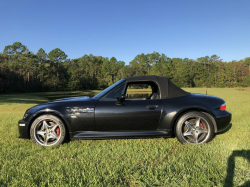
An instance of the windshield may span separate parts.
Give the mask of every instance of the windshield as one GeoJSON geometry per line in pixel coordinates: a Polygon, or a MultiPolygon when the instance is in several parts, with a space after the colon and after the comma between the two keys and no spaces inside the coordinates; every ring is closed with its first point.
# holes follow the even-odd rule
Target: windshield
{"type": "Polygon", "coordinates": [[[115,87],[121,83],[125,81],[125,79],[122,79],[118,81],[104,90],[93,97],[93,99],[98,100],[99,99],[111,90],[115,87]]]}

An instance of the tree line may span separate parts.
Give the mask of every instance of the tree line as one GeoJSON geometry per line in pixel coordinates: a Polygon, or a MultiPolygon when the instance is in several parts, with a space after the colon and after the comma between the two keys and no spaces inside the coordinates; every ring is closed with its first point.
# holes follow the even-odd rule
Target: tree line
{"type": "Polygon", "coordinates": [[[6,46],[0,56],[0,93],[15,92],[27,92],[79,90],[102,89],[125,77],[144,75],[153,75],[166,76],[171,79],[174,83],[181,87],[243,87],[250,86],[250,57],[237,61],[224,62],[220,57],[216,55],[201,57],[196,59],[180,58],[170,58],[163,54],[156,52],[148,54],[143,53],[138,55],[127,65],[122,61],[118,61],[115,57],[109,58],[100,56],[86,55],[76,59],[69,59],[64,51],[58,48],[54,49],[47,54],[41,47],[36,54],[30,51],[26,46],[19,42],[16,42],[11,45],[6,46]]]}

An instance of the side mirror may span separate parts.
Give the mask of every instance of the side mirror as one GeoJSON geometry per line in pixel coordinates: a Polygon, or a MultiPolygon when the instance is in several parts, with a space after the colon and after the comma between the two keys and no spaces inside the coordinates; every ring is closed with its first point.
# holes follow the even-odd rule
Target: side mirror
{"type": "Polygon", "coordinates": [[[117,103],[115,104],[119,105],[123,105],[123,101],[125,100],[127,94],[122,94],[121,96],[117,97],[117,103]]]}

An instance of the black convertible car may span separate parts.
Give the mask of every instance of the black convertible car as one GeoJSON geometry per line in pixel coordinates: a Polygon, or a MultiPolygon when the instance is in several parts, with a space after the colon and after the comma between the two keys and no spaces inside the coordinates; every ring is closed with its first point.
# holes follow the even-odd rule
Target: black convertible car
{"type": "Polygon", "coordinates": [[[73,139],[94,139],[117,138],[154,137],[167,137],[176,136],[180,142],[185,143],[198,144],[208,142],[213,139],[214,133],[222,132],[228,127],[231,120],[231,113],[226,111],[226,105],[224,100],[217,97],[205,95],[189,93],[176,86],[167,77],[151,76],[140,76],[136,77],[131,77],[120,80],[93,97],[75,97],[56,100],[56,101],[34,106],[25,112],[23,119],[18,122],[20,138],[31,138],[35,144],[46,146],[58,145],[64,142],[66,135],[73,139]],[[147,96],[141,94],[135,97],[128,96],[128,88],[141,86],[151,88],[152,94],[147,96]]]}

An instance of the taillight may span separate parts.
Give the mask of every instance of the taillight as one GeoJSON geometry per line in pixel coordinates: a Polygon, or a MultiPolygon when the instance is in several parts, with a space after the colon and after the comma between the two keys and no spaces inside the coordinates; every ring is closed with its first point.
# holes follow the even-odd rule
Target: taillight
{"type": "Polygon", "coordinates": [[[221,111],[225,111],[226,109],[226,104],[225,103],[221,105],[220,108],[221,111]]]}

